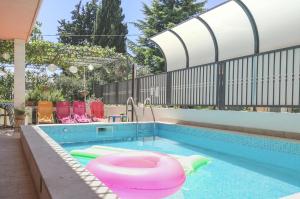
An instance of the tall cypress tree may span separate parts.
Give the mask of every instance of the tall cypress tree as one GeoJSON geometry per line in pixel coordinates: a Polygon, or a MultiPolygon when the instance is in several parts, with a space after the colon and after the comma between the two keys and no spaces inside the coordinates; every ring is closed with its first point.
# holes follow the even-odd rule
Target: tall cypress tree
{"type": "Polygon", "coordinates": [[[78,35],[92,35],[94,32],[94,25],[95,19],[96,17],[98,0],[93,0],[89,2],[88,3],[87,1],[85,5],[82,5],[82,1],[79,1],[79,3],[75,5],[75,9],[71,12],[71,21],[66,21],[65,19],[59,20],[58,33],[60,34],[59,41],[63,43],[72,44],[72,45],[89,44],[91,45],[93,42],[93,38],[90,36],[71,36],[69,37],[65,35],[67,34],[78,35]]]}
{"type": "Polygon", "coordinates": [[[206,1],[200,3],[195,0],[153,0],[150,6],[143,4],[143,11],[145,16],[144,20],[138,20],[135,25],[143,34],[143,36],[140,36],[137,42],[129,42],[129,48],[133,51],[135,55],[135,59],[140,65],[149,66],[150,72],[154,73],[158,73],[164,71],[164,61],[162,56],[160,52],[153,43],[148,40],[148,38],[166,29],[168,29],[196,14],[204,11],[204,6],[206,1]]]}
{"type": "Polygon", "coordinates": [[[126,52],[126,36],[128,32],[127,25],[123,22],[125,17],[122,10],[121,5],[121,0],[102,0],[102,4],[98,6],[98,9],[96,19],[94,43],[95,45],[99,45],[105,47],[115,48],[117,52],[123,53],[126,52]],[[98,35],[112,35],[110,36],[96,36],[98,35]]]}

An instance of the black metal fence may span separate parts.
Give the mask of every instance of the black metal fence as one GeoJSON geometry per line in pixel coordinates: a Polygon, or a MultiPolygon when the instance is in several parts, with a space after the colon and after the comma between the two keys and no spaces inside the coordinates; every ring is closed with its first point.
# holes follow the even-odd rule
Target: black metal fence
{"type": "MultiPolygon", "coordinates": [[[[149,96],[153,104],[160,105],[177,105],[200,106],[217,106],[222,108],[227,106],[278,107],[300,107],[300,46],[296,46],[288,48],[281,49],[248,56],[198,66],[164,73],[157,75],[146,76],[135,79],[135,101],[142,102],[149,96]]],[[[132,96],[132,80],[96,86],[96,97],[103,97],[105,104],[125,104],[128,97],[132,96]]]]}

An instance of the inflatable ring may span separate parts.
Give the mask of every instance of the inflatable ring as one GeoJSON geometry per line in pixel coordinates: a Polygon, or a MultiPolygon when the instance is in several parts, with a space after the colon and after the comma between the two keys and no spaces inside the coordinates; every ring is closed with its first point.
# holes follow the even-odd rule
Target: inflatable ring
{"type": "Polygon", "coordinates": [[[177,160],[169,156],[152,152],[131,152],[129,153],[119,153],[101,157],[91,161],[86,168],[121,198],[132,199],[157,199],[166,197],[176,192],[182,186],[185,181],[185,174],[183,168],[177,160]]]}

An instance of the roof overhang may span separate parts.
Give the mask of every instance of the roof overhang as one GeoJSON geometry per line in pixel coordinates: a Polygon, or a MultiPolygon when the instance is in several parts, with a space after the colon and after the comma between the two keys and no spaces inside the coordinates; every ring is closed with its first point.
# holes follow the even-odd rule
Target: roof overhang
{"type": "Polygon", "coordinates": [[[1,0],[0,3],[0,40],[6,40],[19,39],[27,41],[29,40],[33,27],[34,27],[38,12],[42,2],[42,0],[1,0]]]}

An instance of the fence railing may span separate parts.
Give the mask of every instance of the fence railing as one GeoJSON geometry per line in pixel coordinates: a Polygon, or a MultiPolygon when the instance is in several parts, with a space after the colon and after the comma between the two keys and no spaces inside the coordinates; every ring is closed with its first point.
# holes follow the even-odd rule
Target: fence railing
{"type": "MultiPolygon", "coordinates": [[[[135,79],[135,101],[142,102],[149,96],[153,104],[160,105],[176,105],[199,106],[217,106],[221,108],[228,106],[249,106],[256,107],[260,106],[267,107],[300,107],[300,46],[296,46],[288,48],[281,49],[248,56],[193,67],[164,73],[157,75],[146,76],[135,79]]],[[[125,104],[128,97],[132,96],[132,80],[96,86],[96,97],[103,97],[105,104],[125,104]]]]}

